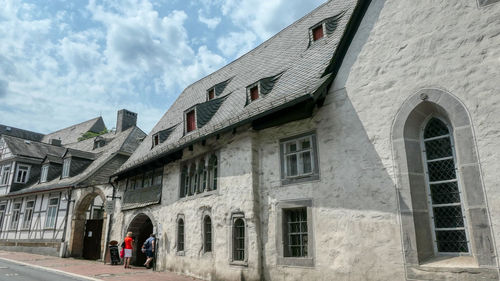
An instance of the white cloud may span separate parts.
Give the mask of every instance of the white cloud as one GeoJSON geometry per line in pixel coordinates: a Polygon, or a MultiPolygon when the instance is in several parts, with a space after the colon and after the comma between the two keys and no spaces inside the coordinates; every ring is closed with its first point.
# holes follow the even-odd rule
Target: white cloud
{"type": "Polygon", "coordinates": [[[256,35],[250,31],[243,32],[230,32],[228,36],[219,37],[217,41],[217,46],[220,51],[226,56],[231,57],[238,57],[242,55],[251,50],[254,46],[257,39],[256,35]]]}
{"type": "Polygon", "coordinates": [[[206,24],[209,29],[215,29],[220,22],[221,22],[221,18],[219,17],[209,18],[204,16],[202,10],[198,10],[198,20],[203,23],[206,24]]]}

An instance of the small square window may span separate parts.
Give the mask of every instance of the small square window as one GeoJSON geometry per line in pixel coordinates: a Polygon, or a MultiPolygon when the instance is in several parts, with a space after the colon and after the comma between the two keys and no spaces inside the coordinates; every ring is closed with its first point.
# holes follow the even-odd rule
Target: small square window
{"type": "Polygon", "coordinates": [[[209,90],[208,91],[208,95],[207,93],[208,100],[210,100],[214,99],[215,95],[215,89],[213,88],[209,90]]]}
{"type": "Polygon", "coordinates": [[[281,176],[283,184],[300,181],[319,179],[319,174],[315,134],[306,134],[303,135],[287,139],[281,141],[281,170],[282,176],[281,176]]]}
{"type": "Polygon", "coordinates": [[[18,165],[17,172],[15,179],[15,183],[26,183],[28,180],[29,176],[30,166],[24,165],[18,165]]]}
{"type": "Polygon", "coordinates": [[[320,39],[324,36],[323,27],[322,23],[312,30],[313,41],[316,41],[320,39]]]}
{"type": "Polygon", "coordinates": [[[195,111],[196,110],[190,110],[186,115],[186,131],[189,132],[190,132],[196,129],[195,111]]]}

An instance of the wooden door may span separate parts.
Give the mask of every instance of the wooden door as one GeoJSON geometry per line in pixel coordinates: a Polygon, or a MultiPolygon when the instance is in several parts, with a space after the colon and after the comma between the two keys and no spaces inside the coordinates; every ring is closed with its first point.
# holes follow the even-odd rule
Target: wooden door
{"type": "Polygon", "coordinates": [[[101,244],[101,240],[103,220],[99,219],[97,220],[87,220],[85,227],[85,233],[83,247],[83,258],[88,259],[96,260],[100,258],[101,244]]]}

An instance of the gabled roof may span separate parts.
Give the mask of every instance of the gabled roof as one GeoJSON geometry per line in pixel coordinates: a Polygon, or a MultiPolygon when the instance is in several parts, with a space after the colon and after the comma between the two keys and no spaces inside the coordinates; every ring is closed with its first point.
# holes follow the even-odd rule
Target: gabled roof
{"type": "Polygon", "coordinates": [[[190,85],[181,94],[134,153],[115,175],[119,175],[174,152],[189,144],[228,128],[237,126],[264,116],[275,110],[289,107],[301,101],[318,98],[317,94],[324,91],[333,80],[335,72],[331,65],[341,63],[343,56],[337,53],[345,53],[349,43],[345,43],[354,32],[370,1],[358,0],[332,0],[319,7],[246,54],[226,66],[190,85]],[[206,102],[206,91],[217,84],[228,81],[220,95],[227,98],[204,126],[188,134],[184,135],[184,112],[191,107],[206,102]],[[279,79],[273,81],[272,90],[247,105],[246,100],[248,86],[264,78],[275,77],[280,74],[279,79]],[[151,149],[151,136],[158,132],[179,124],[165,142],[151,149]],[[328,21],[327,32],[324,38],[310,44],[311,28],[323,21],[328,21]],[[329,21],[336,19],[334,24],[329,21]]]}
{"type": "Polygon", "coordinates": [[[50,181],[42,183],[37,183],[23,189],[9,193],[4,196],[14,196],[29,193],[47,191],[72,186],[78,185],[102,170],[105,165],[119,154],[129,155],[131,152],[130,150],[137,146],[146,134],[136,126],[134,126],[124,131],[118,133],[112,132],[102,135],[109,140],[109,143],[102,147],[95,149],[93,147],[94,138],[88,139],[67,146],[71,148],[57,147],[62,150],[60,154],[61,159],[67,150],[71,153],[76,153],[81,156],[82,154],[91,153],[86,155],[92,155],[96,158],[86,167],[84,171],[73,177],[61,178],[58,177],[50,181]]]}
{"type": "Polygon", "coordinates": [[[48,134],[43,137],[42,141],[48,143],[50,139],[57,139],[61,140],[62,144],[64,145],[78,142],[78,138],[88,131],[97,133],[101,132],[106,129],[104,122],[102,117],[97,117],[90,120],[77,124],[71,126],[48,134]]]}
{"type": "Polygon", "coordinates": [[[7,135],[24,139],[35,141],[40,141],[43,139],[44,135],[40,133],[35,132],[21,129],[4,125],[0,124],[0,135],[7,135]]]}
{"type": "Polygon", "coordinates": [[[84,151],[70,148],[67,148],[66,152],[64,153],[63,158],[70,156],[71,157],[81,158],[83,159],[92,160],[96,159],[97,155],[94,153],[88,151],[84,151]]]}
{"type": "Polygon", "coordinates": [[[48,154],[47,154],[42,162],[43,163],[48,163],[63,164],[63,159],[59,156],[48,154]]]}
{"type": "Polygon", "coordinates": [[[40,159],[44,159],[47,154],[58,156],[62,156],[65,151],[65,147],[56,146],[45,143],[34,141],[27,140],[11,136],[3,135],[3,138],[8,147],[13,155],[40,159]]]}

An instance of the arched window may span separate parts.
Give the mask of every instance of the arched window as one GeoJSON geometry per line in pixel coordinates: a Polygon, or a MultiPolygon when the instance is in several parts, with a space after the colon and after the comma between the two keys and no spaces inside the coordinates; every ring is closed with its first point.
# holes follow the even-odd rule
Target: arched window
{"type": "Polygon", "coordinates": [[[212,190],[216,190],[217,188],[217,183],[218,163],[217,156],[214,154],[210,156],[208,168],[209,172],[209,189],[212,190]]]}
{"type": "Polygon", "coordinates": [[[456,165],[453,140],[452,135],[446,124],[438,118],[433,117],[427,123],[424,130],[422,138],[422,144],[425,174],[427,179],[427,188],[429,200],[429,212],[433,228],[433,240],[436,253],[465,253],[469,252],[468,239],[464,214],[456,171],[456,165]]]}
{"type": "Polygon", "coordinates": [[[211,252],[212,250],[212,228],[211,219],[208,215],[204,217],[203,224],[203,228],[204,248],[204,252],[211,252]]]}
{"type": "Polygon", "coordinates": [[[236,218],[234,222],[233,229],[233,260],[236,261],[244,261],[245,257],[245,223],[243,219],[241,218],[236,218]]]}
{"type": "Polygon", "coordinates": [[[184,220],[181,218],[180,218],[177,223],[177,251],[184,251],[184,220]]]}

